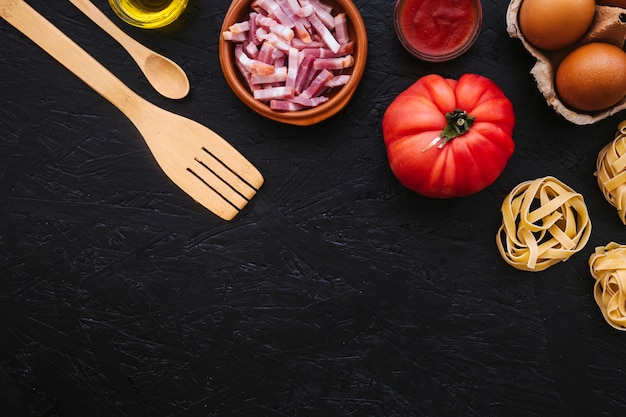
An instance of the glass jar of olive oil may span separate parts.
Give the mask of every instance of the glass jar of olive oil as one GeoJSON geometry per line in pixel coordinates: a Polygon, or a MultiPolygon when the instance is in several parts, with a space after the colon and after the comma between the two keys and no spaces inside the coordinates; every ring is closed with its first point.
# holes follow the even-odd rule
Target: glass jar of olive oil
{"type": "Polygon", "coordinates": [[[182,14],[186,7],[189,0],[109,0],[109,3],[115,13],[125,22],[134,26],[149,29],[160,28],[173,22],[182,14]]]}

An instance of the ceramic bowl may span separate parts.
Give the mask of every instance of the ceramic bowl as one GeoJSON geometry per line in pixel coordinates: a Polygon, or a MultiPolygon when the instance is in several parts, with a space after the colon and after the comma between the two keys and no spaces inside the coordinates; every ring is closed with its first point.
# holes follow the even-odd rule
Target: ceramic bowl
{"type": "Polygon", "coordinates": [[[338,113],[348,104],[361,80],[365,70],[368,50],[368,41],[365,26],[357,7],[349,0],[323,0],[324,4],[333,5],[333,15],[342,12],[346,13],[350,38],[355,44],[353,56],[355,65],[343,72],[351,75],[350,80],[342,87],[333,89],[329,96],[328,101],[316,107],[297,111],[274,111],[266,104],[254,98],[242,77],[236,64],[234,55],[235,43],[224,39],[223,33],[232,25],[248,19],[251,8],[252,0],[233,0],[225,16],[220,34],[219,45],[219,54],[221,69],[228,84],[237,97],[246,105],[257,113],[269,119],[287,124],[306,126],[318,123],[338,113]]]}

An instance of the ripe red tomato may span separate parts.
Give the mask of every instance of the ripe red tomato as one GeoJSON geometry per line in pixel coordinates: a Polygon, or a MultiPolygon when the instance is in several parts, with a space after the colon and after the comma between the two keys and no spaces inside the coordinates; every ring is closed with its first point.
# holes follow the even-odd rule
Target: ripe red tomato
{"type": "Polygon", "coordinates": [[[388,107],[383,117],[382,124],[383,135],[392,172],[405,187],[427,197],[444,198],[465,196],[473,194],[492,184],[502,172],[515,147],[512,137],[515,119],[512,103],[492,80],[476,74],[466,74],[455,80],[432,74],[421,78],[398,96],[388,107]]]}

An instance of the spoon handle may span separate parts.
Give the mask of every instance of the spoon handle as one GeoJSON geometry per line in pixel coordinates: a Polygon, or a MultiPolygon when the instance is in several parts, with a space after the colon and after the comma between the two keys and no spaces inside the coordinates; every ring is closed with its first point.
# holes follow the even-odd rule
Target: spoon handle
{"type": "Polygon", "coordinates": [[[133,59],[139,64],[141,60],[138,58],[144,58],[153,52],[130,36],[123,31],[116,25],[98,8],[89,0],[68,0],[107,33],[120,44],[123,48],[127,50],[133,59]]]}
{"type": "Polygon", "coordinates": [[[0,0],[0,16],[34,42],[126,115],[129,119],[140,102],[145,100],[135,93],[100,63],[23,0],[0,0]]]}

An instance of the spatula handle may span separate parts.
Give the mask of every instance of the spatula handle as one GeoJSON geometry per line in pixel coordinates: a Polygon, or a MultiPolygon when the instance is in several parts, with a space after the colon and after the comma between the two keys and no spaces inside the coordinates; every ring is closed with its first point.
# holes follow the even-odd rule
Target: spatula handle
{"type": "Polygon", "coordinates": [[[136,102],[141,99],[114,75],[101,64],[34,9],[22,0],[0,0],[0,16],[34,42],[73,73],[129,117],[136,102]]]}

